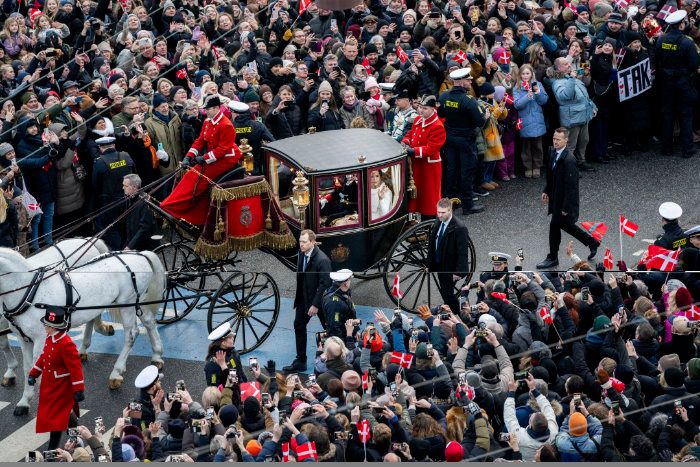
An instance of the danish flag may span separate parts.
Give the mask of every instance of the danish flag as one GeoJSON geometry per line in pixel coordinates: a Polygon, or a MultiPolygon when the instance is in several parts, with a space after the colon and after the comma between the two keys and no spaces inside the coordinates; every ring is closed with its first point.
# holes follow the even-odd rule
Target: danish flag
{"type": "Polygon", "coordinates": [[[397,272],[394,279],[391,293],[393,297],[398,298],[402,298],[403,294],[400,290],[400,277],[398,272],[397,272]]]}
{"type": "Polygon", "coordinates": [[[244,401],[249,397],[254,397],[259,400],[261,400],[260,382],[249,382],[241,383],[240,387],[241,391],[241,400],[244,401]]]}
{"type": "Polygon", "coordinates": [[[407,369],[411,366],[413,359],[413,355],[409,353],[404,353],[396,351],[393,351],[391,355],[390,363],[395,363],[402,367],[407,369]]]}
{"type": "Polygon", "coordinates": [[[656,16],[658,19],[665,20],[672,13],[678,10],[677,9],[677,8],[671,5],[667,4],[663,6],[656,16]]]}
{"type": "Polygon", "coordinates": [[[396,51],[397,57],[401,62],[403,65],[407,61],[409,57],[403,49],[402,47],[397,47],[396,51]]]}
{"type": "Polygon", "coordinates": [[[523,126],[522,118],[518,118],[516,122],[516,126],[514,127],[518,130],[520,130],[524,127],[523,126]]]}
{"type": "Polygon", "coordinates": [[[540,316],[547,325],[552,325],[553,323],[553,319],[550,312],[549,308],[547,306],[543,306],[539,311],[540,316]]]}
{"type": "Polygon", "coordinates": [[[611,252],[610,249],[606,248],[604,256],[604,268],[607,269],[613,269],[613,257],[611,252]]]}
{"type": "Polygon", "coordinates": [[[462,385],[458,386],[457,391],[457,392],[461,393],[460,397],[465,396],[471,401],[472,401],[475,395],[475,392],[473,387],[467,384],[466,385],[462,385]]]}
{"type": "Polygon", "coordinates": [[[313,0],[301,0],[300,2],[299,13],[300,15],[304,13],[309,6],[311,5],[312,1],[313,0]]]}
{"type": "Polygon", "coordinates": [[[187,78],[187,70],[186,68],[182,68],[176,72],[176,77],[181,80],[183,80],[187,78]]]}
{"type": "Polygon", "coordinates": [[[607,231],[609,226],[601,222],[590,222],[586,221],[584,222],[580,222],[581,226],[588,232],[597,240],[600,241],[607,231]]]}
{"type": "Polygon", "coordinates": [[[308,442],[301,445],[297,446],[296,453],[297,457],[297,461],[300,462],[306,459],[313,458],[315,461],[317,458],[317,453],[315,447],[315,442],[308,442]]]}
{"type": "Polygon", "coordinates": [[[493,298],[497,299],[506,303],[510,303],[511,302],[507,299],[507,295],[505,293],[501,292],[492,292],[491,295],[493,298]]]}
{"type": "Polygon", "coordinates": [[[27,204],[27,208],[31,210],[31,211],[35,211],[39,210],[40,206],[39,204],[35,203],[29,203],[31,204],[27,204]]]}
{"type": "Polygon", "coordinates": [[[453,56],[453,60],[461,64],[465,61],[469,59],[465,51],[461,50],[457,50],[459,51],[453,56]]]}
{"type": "Polygon", "coordinates": [[[499,64],[503,64],[505,65],[509,64],[511,60],[511,56],[510,52],[509,52],[505,50],[504,49],[502,53],[498,55],[497,61],[499,64]]]}
{"type": "Polygon", "coordinates": [[[670,272],[674,270],[680,254],[680,248],[674,251],[668,250],[655,245],[648,245],[648,251],[647,258],[645,262],[647,268],[653,269],[657,269],[664,272],[670,272]]]}
{"type": "Polygon", "coordinates": [[[628,219],[621,215],[620,216],[620,231],[632,237],[634,237],[639,227],[628,219]]]}
{"type": "Polygon", "coordinates": [[[530,85],[529,81],[523,81],[522,84],[522,89],[526,91],[529,91],[530,89],[530,85]]]}
{"type": "Polygon", "coordinates": [[[369,75],[372,75],[372,68],[368,58],[366,57],[365,57],[362,62],[362,65],[366,70],[369,75]]]}
{"type": "Polygon", "coordinates": [[[626,0],[615,0],[615,4],[620,10],[625,9],[628,7],[628,1],[626,0]]]}
{"type": "Polygon", "coordinates": [[[282,446],[282,458],[283,462],[289,462],[289,451],[290,453],[289,443],[283,443],[282,446]]]}
{"type": "Polygon", "coordinates": [[[365,419],[358,421],[357,428],[359,437],[361,442],[365,444],[369,441],[371,437],[371,433],[369,423],[369,421],[365,419]]]}
{"type": "Polygon", "coordinates": [[[362,378],[362,389],[364,390],[368,390],[369,388],[369,370],[367,370],[363,373],[362,378]]]}
{"type": "Polygon", "coordinates": [[[509,94],[505,93],[503,99],[503,101],[507,104],[512,105],[514,104],[514,100],[512,96],[509,94]]]}

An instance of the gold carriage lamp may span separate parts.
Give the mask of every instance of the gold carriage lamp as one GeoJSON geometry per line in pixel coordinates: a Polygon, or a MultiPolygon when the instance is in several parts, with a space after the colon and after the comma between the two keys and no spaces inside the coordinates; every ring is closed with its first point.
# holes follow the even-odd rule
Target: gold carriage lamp
{"type": "Polygon", "coordinates": [[[297,171],[295,179],[291,182],[294,186],[292,192],[292,203],[296,206],[299,211],[301,224],[303,229],[304,223],[304,216],[306,208],[310,205],[309,187],[308,186],[309,182],[307,178],[305,178],[302,171],[297,171]]]}
{"type": "Polygon", "coordinates": [[[254,168],[253,148],[248,144],[248,138],[242,138],[239,147],[243,155],[243,164],[245,169],[246,175],[250,176],[254,168]]]}

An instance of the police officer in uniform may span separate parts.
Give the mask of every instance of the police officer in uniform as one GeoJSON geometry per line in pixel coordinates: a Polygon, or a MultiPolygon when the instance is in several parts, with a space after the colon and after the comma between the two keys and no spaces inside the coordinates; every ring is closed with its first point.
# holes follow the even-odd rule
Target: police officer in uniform
{"type": "Polygon", "coordinates": [[[233,124],[236,129],[236,144],[240,147],[242,139],[247,139],[248,143],[253,149],[254,166],[253,175],[261,175],[265,172],[262,163],[261,145],[263,141],[273,142],[275,139],[267,127],[262,123],[252,118],[250,113],[248,104],[237,101],[230,101],[229,107],[234,114],[233,124]]]}
{"type": "Polygon", "coordinates": [[[467,92],[472,80],[469,68],[461,68],[450,73],[450,77],[454,82],[453,88],[441,94],[439,100],[438,115],[445,119],[446,140],[444,146],[445,156],[443,166],[443,195],[450,198],[456,197],[461,200],[463,214],[471,214],[484,211],[484,207],[473,202],[473,180],[476,175],[477,163],[476,133],[485,123],[489,116],[489,110],[483,111],[476,102],[467,92]]]}
{"type": "Polygon", "coordinates": [[[667,31],[655,44],[656,77],[660,86],[662,103],[662,144],[666,155],[670,155],[672,147],[674,122],[677,116],[679,122],[683,157],[689,158],[694,154],[693,131],[692,127],[693,117],[693,109],[697,104],[697,93],[693,87],[690,78],[693,74],[697,73],[700,62],[696,48],[692,40],[685,36],[681,32],[686,21],[687,11],[680,9],[667,16],[666,20],[668,27],[667,31]]]}
{"type": "MultiPolygon", "coordinates": [[[[115,137],[103,137],[96,140],[101,154],[94,162],[92,178],[92,186],[97,198],[97,210],[113,202],[117,202],[123,198],[122,184],[125,176],[134,173],[135,164],[127,152],[119,152],[114,148],[115,137]]],[[[117,219],[123,211],[122,205],[118,205],[98,215],[95,220],[95,227],[98,232],[106,228],[117,219]]],[[[113,250],[120,250],[123,244],[117,226],[112,226],[103,236],[105,243],[113,250]]]]}
{"type": "Polygon", "coordinates": [[[679,224],[678,220],[681,216],[683,212],[682,208],[676,203],[672,202],[663,202],[660,206],[658,211],[662,219],[662,226],[664,233],[653,244],[667,249],[674,250],[685,247],[687,243],[687,236],[679,224]]]}
{"type": "Polygon", "coordinates": [[[204,371],[207,385],[217,387],[225,384],[230,372],[235,371],[239,382],[247,382],[246,377],[241,363],[240,356],[234,348],[234,342],[236,334],[232,332],[230,323],[223,323],[208,335],[208,339],[211,343],[208,348],[204,371]]]}
{"type": "Polygon", "coordinates": [[[700,225],[697,225],[692,228],[684,232],[684,234],[688,239],[688,246],[695,248],[700,249],[700,225]]]}
{"type": "Polygon", "coordinates": [[[140,415],[137,411],[132,412],[129,416],[133,418],[140,418],[143,426],[148,427],[148,425],[156,420],[158,411],[160,413],[160,406],[156,407],[153,403],[154,399],[160,398],[161,401],[164,393],[160,383],[160,371],[155,365],[149,365],[141,371],[135,380],[134,386],[140,390],[134,402],[141,405],[140,415]]]}
{"type": "Polygon", "coordinates": [[[323,301],[323,311],[326,317],[327,329],[328,337],[335,336],[340,338],[344,341],[346,336],[345,325],[346,321],[350,319],[356,319],[356,312],[351,298],[350,287],[353,275],[352,271],[345,269],[330,273],[330,278],[333,283],[324,294],[323,301]]]}

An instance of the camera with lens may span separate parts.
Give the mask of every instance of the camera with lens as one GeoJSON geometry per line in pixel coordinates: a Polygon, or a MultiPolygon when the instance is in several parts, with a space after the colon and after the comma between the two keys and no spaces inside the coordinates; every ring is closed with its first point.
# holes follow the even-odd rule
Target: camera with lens
{"type": "Polygon", "coordinates": [[[43,457],[45,462],[56,462],[60,457],[58,450],[48,450],[42,452],[43,457]]]}
{"type": "Polygon", "coordinates": [[[68,437],[71,439],[76,440],[80,435],[80,433],[78,429],[76,428],[68,428],[67,433],[68,431],[68,437]]]}
{"type": "Polygon", "coordinates": [[[303,400],[303,391],[298,390],[294,390],[296,391],[293,391],[293,399],[298,400],[303,400]]]}
{"type": "Polygon", "coordinates": [[[129,406],[129,410],[132,411],[141,412],[142,410],[142,404],[137,402],[130,402],[129,406]]]}
{"type": "Polygon", "coordinates": [[[448,320],[449,320],[449,313],[444,312],[439,314],[439,318],[441,321],[448,320]]]}

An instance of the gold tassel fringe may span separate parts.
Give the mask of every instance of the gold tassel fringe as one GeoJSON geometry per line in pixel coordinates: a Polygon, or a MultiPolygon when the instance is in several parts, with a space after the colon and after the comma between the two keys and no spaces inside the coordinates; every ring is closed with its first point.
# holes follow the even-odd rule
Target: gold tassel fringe
{"type": "Polygon", "coordinates": [[[270,192],[270,187],[267,181],[263,179],[261,181],[237,187],[223,188],[215,185],[212,189],[211,194],[211,200],[216,201],[229,201],[247,198],[270,192]]]}
{"type": "Polygon", "coordinates": [[[263,231],[247,237],[228,237],[223,243],[210,243],[200,237],[195,244],[195,252],[204,259],[225,259],[233,251],[248,251],[262,247],[266,247],[274,249],[283,250],[296,247],[296,240],[290,231],[280,234],[263,231]]]}

